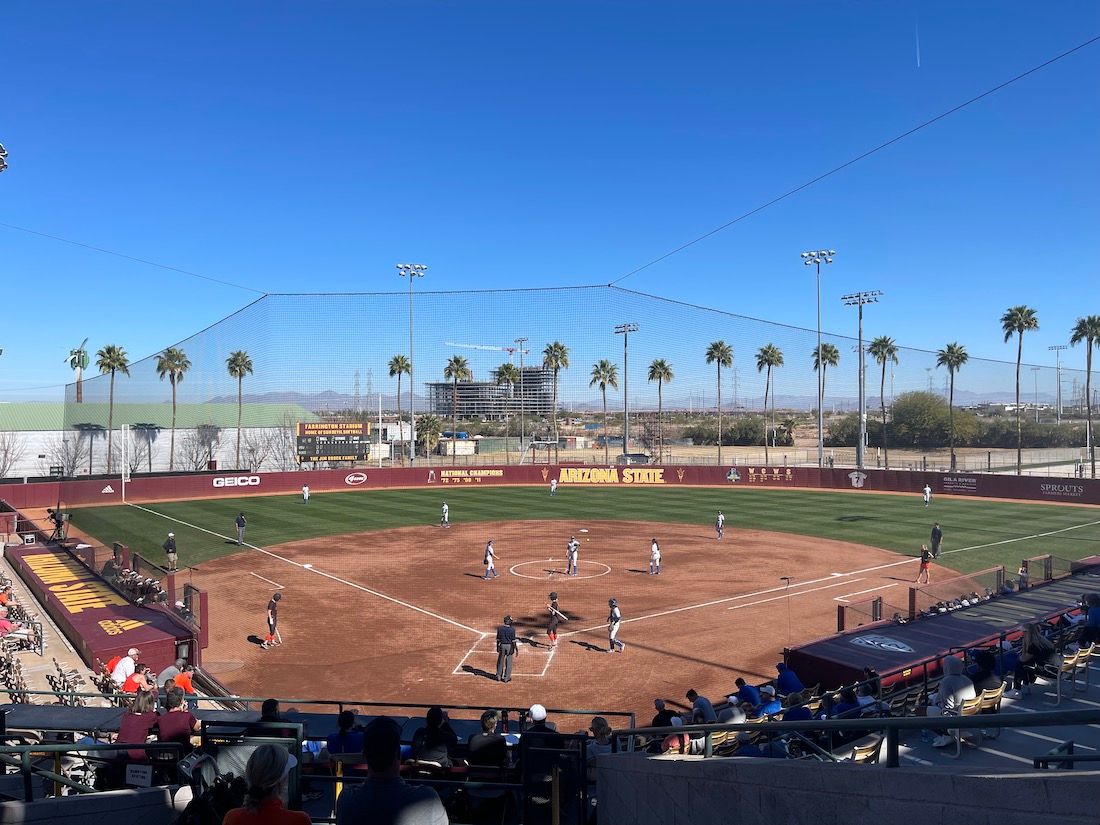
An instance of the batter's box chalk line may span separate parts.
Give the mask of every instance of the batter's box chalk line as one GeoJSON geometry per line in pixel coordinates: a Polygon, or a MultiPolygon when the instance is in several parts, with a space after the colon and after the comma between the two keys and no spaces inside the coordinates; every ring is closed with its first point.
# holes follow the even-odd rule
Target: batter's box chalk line
{"type": "MultiPolygon", "coordinates": [[[[478,676],[486,673],[495,674],[496,664],[495,635],[486,633],[472,645],[453,670],[451,675],[470,676],[478,676]]],[[[546,676],[557,648],[548,648],[540,643],[539,645],[523,645],[520,653],[513,658],[512,677],[529,677],[540,678],[546,676]],[[539,661],[543,662],[540,669],[539,661]]]]}

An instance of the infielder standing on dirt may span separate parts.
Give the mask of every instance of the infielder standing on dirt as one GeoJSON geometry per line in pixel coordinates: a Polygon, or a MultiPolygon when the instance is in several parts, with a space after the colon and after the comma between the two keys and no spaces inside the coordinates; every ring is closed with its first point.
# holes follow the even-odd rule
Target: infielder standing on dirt
{"type": "Polygon", "coordinates": [[[609,609],[608,624],[609,652],[623,652],[625,648],[625,644],[617,638],[622,619],[622,616],[616,599],[613,598],[608,601],[609,609]]]}
{"type": "Polygon", "coordinates": [[[441,508],[440,527],[447,528],[449,527],[449,505],[444,501],[441,508]]]}
{"type": "Polygon", "coordinates": [[[577,576],[577,560],[579,549],[579,542],[573,535],[567,544],[567,575],[577,576]]]}
{"type": "Polygon", "coordinates": [[[724,533],[724,529],[725,517],[722,511],[719,509],[715,524],[715,528],[717,535],[717,539],[722,540],[724,533]]]}
{"type": "Polygon", "coordinates": [[[651,545],[651,556],[649,564],[649,575],[659,575],[660,571],[660,566],[661,554],[659,545],[657,539],[653,537],[651,545]]]}
{"type": "Polygon", "coordinates": [[[550,496],[552,497],[556,495],[557,485],[558,487],[558,482],[556,478],[550,480],[550,496]]]}
{"type": "Polygon", "coordinates": [[[486,569],[483,579],[488,580],[491,574],[493,578],[498,576],[495,567],[495,552],[492,540],[489,540],[486,545],[483,562],[486,569]]]}
{"type": "Polygon", "coordinates": [[[557,646],[557,629],[561,622],[569,620],[559,609],[558,596],[557,592],[550,592],[547,607],[549,614],[547,629],[547,635],[553,648],[557,646]]]}
{"type": "Polygon", "coordinates": [[[277,640],[277,619],[278,603],[281,599],[281,593],[275,592],[269,601],[267,607],[267,625],[268,631],[264,641],[261,647],[265,650],[282,643],[277,640]]]}

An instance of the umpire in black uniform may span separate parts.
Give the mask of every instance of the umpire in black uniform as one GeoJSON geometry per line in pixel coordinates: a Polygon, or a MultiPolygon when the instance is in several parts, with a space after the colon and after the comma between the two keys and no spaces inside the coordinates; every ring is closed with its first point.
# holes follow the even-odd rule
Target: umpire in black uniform
{"type": "Polygon", "coordinates": [[[503,624],[497,628],[496,635],[497,662],[496,669],[496,680],[502,682],[511,682],[511,677],[513,657],[517,654],[517,641],[512,618],[509,614],[503,618],[503,624]]]}

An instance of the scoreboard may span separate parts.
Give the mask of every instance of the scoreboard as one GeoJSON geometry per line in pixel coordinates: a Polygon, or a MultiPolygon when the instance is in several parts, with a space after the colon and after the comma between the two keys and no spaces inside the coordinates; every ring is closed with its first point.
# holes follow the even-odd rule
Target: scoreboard
{"type": "Polygon", "coordinates": [[[296,458],[299,463],[321,461],[348,461],[367,460],[370,456],[370,439],[371,427],[370,423],[350,422],[298,422],[296,430],[296,458]]]}

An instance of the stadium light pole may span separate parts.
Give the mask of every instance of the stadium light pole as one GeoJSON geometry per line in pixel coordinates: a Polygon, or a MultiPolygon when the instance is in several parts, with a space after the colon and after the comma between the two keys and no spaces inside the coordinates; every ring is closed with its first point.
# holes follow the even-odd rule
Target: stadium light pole
{"type": "Polygon", "coordinates": [[[638,331],[639,327],[637,323],[626,323],[615,326],[614,330],[615,334],[622,334],[624,338],[624,367],[623,374],[624,408],[623,444],[622,453],[625,456],[628,452],[629,422],[628,403],[628,390],[627,349],[629,333],[638,331]]]}
{"type": "Polygon", "coordinates": [[[1053,345],[1048,347],[1048,351],[1054,351],[1056,354],[1056,379],[1057,383],[1056,392],[1056,421],[1061,424],[1062,408],[1062,389],[1060,361],[1060,352],[1067,349],[1067,345],[1053,345]]]}
{"type": "Polygon", "coordinates": [[[529,339],[526,337],[519,337],[513,340],[519,350],[520,362],[520,385],[521,389],[520,404],[520,414],[521,436],[520,444],[521,458],[521,464],[523,459],[524,439],[525,435],[524,426],[524,351],[524,345],[529,339]]]}
{"type": "Polygon", "coordinates": [[[858,306],[859,388],[859,435],[856,453],[858,470],[864,470],[867,418],[865,388],[865,348],[863,344],[863,305],[870,303],[876,303],[883,293],[879,290],[871,290],[844,295],[841,299],[845,306],[858,306]]]}
{"type": "Polygon", "coordinates": [[[413,370],[414,366],[413,349],[413,288],[414,280],[418,277],[423,277],[428,267],[422,264],[399,263],[395,266],[400,277],[408,277],[409,281],[409,396],[410,422],[410,467],[414,466],[415,462],[416,442],[416,433],[414,399],[414,385],[413,370]]]}
{"type": "Polygon", "coordinates": [[[1041,368],[1037,366],[1033,366],[1032,369],[1034,381],[1034,393],[1035,415],[1035,424],[1039,423],[1038,385],[1038,374],[1041,368]]]}
{"type": "Polygon", "coordinates": [[[822,263],[831,264],[836,253],[834,249],[801,252],[804,265],[816,267],[817,302],[817,353],[818,365],[817,369],[818,447],[818,463],[819,469],[823,467],[824,462],[823,439],[823,408],[824,366],[822,362],[820,272],[822,263]]]}

